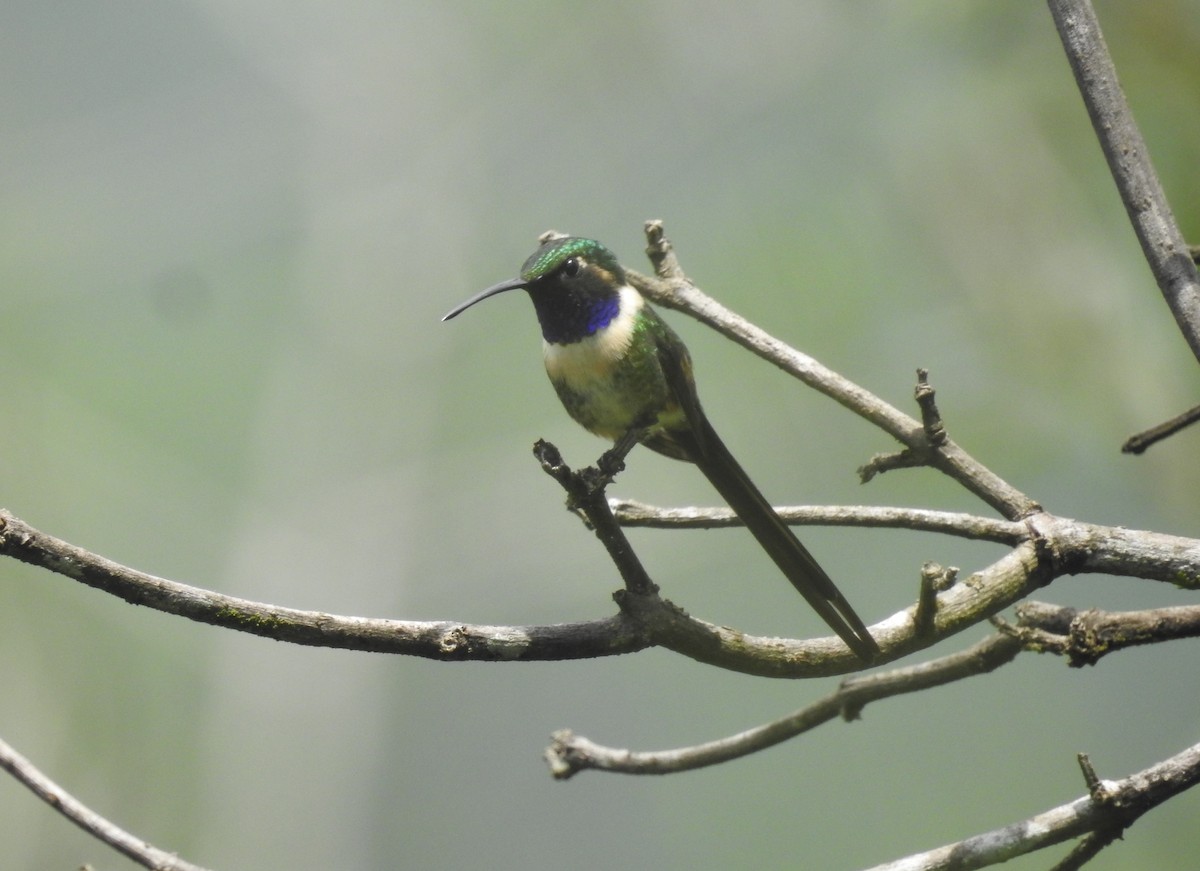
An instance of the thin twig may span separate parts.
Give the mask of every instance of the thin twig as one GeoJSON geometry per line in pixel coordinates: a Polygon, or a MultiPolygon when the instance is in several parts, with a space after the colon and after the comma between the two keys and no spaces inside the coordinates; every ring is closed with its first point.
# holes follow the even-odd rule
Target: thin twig
{"type": "MultiPolygon", "coordinates": [[[[1193,354],[1200,360],[1200,282],[1196,268],[1197,248],[1186,245],[1155,170],[1145,142],[1125,98],[1090,0],[1048,0],[1049,8],[1110,171],[1156,282],[1193,354]]],[[[1122,452],[1138,454],[1200,419],[1200,406],[1129,438],[1122,446],[1122,452]]]]}
{"type": "MultiPolygon", "coordinates": [[[[1014,545],[1028,537],[1026,524],[968,514],[924,509],[877,506],[778,506],[775,510],[788,525],[908,529],[914,531],[938,533],[970,539],[1014,545]]],[[[639,501],[609,497],[609,505],[621,526],[657,528],[708,529],[743,526],[742,522],[731,509],[718,507],[692,507],[666,508],[648,505],[639,501]]]]}
{"type": "Polygon", "coordinates": [[[1130,437],[1122,446],[1121,450],[1125,453],[1140,454],[1154,444],[1178,432],[1200,420],[1200,406],[1196,406],[1156,426],[1130,437]]]}
{"type": "Polygon", "coordinates": [[[1092,834],[1080,841],[1065,858],[1050,869],[1050,871],[1078,871],[1099,854],[1102,850],[1121,838],[1124,828],[1115,827],[1110,829],[1103,829],[1092,834]]]}
{"type": "Polygon", "coordinates": [[[142,839],[127,832],[89,808],[56,784],[7,743],[0,739],[0,766],[47,804],[83,830],[146,868],[156,871],[205,871],[201,867],[181,859],[174,855],[153,846],[142,839]]]}
{"type": "Polygon", "coordinates": [[[638,752],[606,747],[566,730],[554,733],[552,745],[544,753],[554,777],[564,780],[585,769],[632,774],[666,774],[710,766],[745,756],[790,739],[836,718],[855,719],[867,703],[898,695],[920,691],[991,671],[1012,660],[1023,649],[1016,639],[997,633],[966,650],[930,662],[863,677],[850,678],[834,693],[785,717],[731,736],[696,746],[671,750],[638,752]]]}
{"type": "Polygon", "coordinates": [[[1118,191],[1158,286],[1194,356],[1200,361],[1200,279],[1156,173],[1145,142],[1125,98],[1090,0],[1048,0],[1048,5],[1081,94],[1118,191]]]}

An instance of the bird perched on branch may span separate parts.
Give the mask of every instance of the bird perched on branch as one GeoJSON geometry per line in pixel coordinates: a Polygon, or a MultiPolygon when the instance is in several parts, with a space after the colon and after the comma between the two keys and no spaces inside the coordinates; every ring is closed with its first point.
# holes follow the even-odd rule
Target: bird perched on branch
{"type": "Polygon", "coordinates": [[[618,443],[631,437],[655,451],[697,465],[798,591],[859,658],[869,665],[880,652],[866,627],[826,573],[786,525],[722,442],[702,409],[697,395],[689,352],[678,336],[631,286],[615,256],[597,241],[578,237],[552,237],[526,260],[519,277],[493,285],[451,310],[442,320],[449,320],[480,301],[509,290],[524,289],[530,296],[542,329],[545,369],[569,415],[589,431],[618,443]]]}

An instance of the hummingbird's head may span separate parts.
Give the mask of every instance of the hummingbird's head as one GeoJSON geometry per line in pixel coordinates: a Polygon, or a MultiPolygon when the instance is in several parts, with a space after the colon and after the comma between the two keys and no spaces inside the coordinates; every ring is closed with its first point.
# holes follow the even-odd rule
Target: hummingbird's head
{"type": "Polygon", "coordinates": [[[567,344],[593,334],[609,324],[619,313],[621,288],[627,284],[624,272],[612,252],[595,240],[568,236],[547,239],[523,264],[520,277],[493,285],[451,310],[442,320],[449,320],[480,301],[508,290],[523,289],[529,293],[538,315],[544,338],[551,343],[567,344]]]}
{"type": "Polygon", "coordinates": [[[624,273],[612,252],[596,240],[568,236],[551,238],[544,242],[522,265],[521,279],[531,284],[541,282],[549,284],[558,283],[569,292],[571,285],[578,283],[619,287],[625,283],[624,273]]]}

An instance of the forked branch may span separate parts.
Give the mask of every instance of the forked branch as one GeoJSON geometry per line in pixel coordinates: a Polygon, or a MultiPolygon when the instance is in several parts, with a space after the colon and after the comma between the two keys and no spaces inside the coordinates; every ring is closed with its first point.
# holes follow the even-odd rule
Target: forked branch
{"type": "MultiPolygon", "coordinates": [[[[1110,842],[1148,811],[1200,782],[1200,747],[1200,743],[1174,756],[1119,781],[1096,781],[1090,784],[1088,795],[1013,824],[926,852],[876,866],[868,871],[969,871],[1001,863],[1010,859],[1081,837],[1091,836],[1081,845],[1088,859],[1096,853],[1096,848],[1110,842]]],[[[1063,870],[1079,866],[1064,863],[1056,867],[1063,870]]]]}

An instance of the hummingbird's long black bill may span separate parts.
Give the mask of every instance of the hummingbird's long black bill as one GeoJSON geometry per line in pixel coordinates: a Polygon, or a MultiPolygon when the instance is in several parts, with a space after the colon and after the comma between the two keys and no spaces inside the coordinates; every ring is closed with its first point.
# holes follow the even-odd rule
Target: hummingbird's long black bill
{"type": "Polygon", "coordinates": [[[454,308],[442,318],[443,322],[453,318],[468,308],[483,300],[503,292],[515,289],[524,289],[530,283],[523,279],[510,279],[487,288],[454,308]]]}

